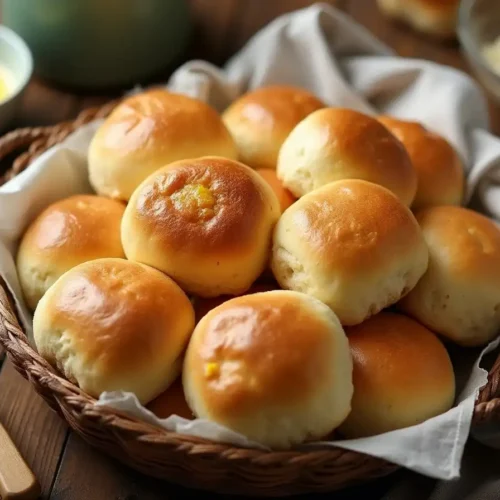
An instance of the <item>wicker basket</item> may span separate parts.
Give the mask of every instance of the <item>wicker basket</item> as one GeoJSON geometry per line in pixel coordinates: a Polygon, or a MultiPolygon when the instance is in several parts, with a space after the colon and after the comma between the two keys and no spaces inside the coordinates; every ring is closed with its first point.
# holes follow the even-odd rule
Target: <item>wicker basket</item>
{"type": "MultiPolygon", "coordinates": [[[[94,400],[74,385],[61,377],[31,348],[17,318],[11,299],[4,284],[0,284],[0,341],[16,369],[31,382],[35,389],[54,410],[88,443],[144,474],[165,479],[171,482],[214,492],[273,497],[305,493],[333,491],[377,477],[386,475],[396,470],[397,466],[376,458],[338,448],[307,451],[268,452],[250,449],[245,449],[169,432],[113,410],[94,406],[94,400]]],[[[2,184],[23,170],[37,156],[85,123],[108,114],[117,103],[113,101],[102,108],[85,110],[75,121],[62,123],[52,127],[30,128],[16,130],[0,138],[0,158],[23,149],[11,168],[0,180],[2,184]]],[[[488,384],[481,390],[474,411],[473,426],[500,418],[500,357],[490,371],[488,384]]]]}

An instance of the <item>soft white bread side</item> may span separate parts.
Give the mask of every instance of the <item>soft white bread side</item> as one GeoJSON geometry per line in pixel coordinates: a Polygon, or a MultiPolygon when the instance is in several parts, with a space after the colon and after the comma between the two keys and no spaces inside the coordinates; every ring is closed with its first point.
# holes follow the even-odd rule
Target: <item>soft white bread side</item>
{"type": "Polygon", "coordinates": [[[418,213],[417,217],[429,249],[429,263],[428,270],[416,286],[400,304],[401,309],[434,331],[456,343],[466,346],[476,346],[485,344],[497,335],[500,329],[500,231],[494,222],[485,216],[466,208],[451,206],[429,208],[418,213]]]}
{"type": "Polygon", "coordinates": [[[61,276],[42,298],[35,312],[33,326],[35,343],[39,353],[69,380],[97,399],[103,391],[121,390],[135,393],[141,403],[146,404],[166,390],[179,375],[184,352],[194,327],[194,312],[192,304],[180,288],[169,278],[155,269],[123,259],[98,259],[78,266],[61,276]]]}
{"type": "Polygon", "coordinates": [[[284,212],[277,224],[274,233],[271,265],[273,273],[281,287],[306,293],[317,298],[333,309],[343,325],[353,325],[361,322],[397,301],[414,287],[427,268],[428,251],[417,221],[409,209],[392,193],[384,187],[362,180],[345,180],[331,183],[304,196],[284,212]]]}
{"type": "Polygon", "coordinates": [[[335,314],[318,300],[301,293],[277,290],[238,297],[226,302],[207,313],[197,325],[188,347],[183,368],[183,383],[187,402],[198,417],[208,419],[242,434],[251,440],[276,449],[285,449],[305,441],[324,438],[348,416],[353,391],[352,380],[352,361],[347,338],[335,314]]]}

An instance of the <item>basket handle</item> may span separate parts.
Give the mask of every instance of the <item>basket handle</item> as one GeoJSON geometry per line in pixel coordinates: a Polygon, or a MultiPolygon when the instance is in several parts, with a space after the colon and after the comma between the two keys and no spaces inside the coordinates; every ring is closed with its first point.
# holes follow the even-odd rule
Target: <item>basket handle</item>
{"type": "Polygon", "coordinates": [[[20,149],[27,150],[17,156],[10,168],[0,176],[0,186],[4,184],[21,172],[37,157],[47,149],[61,142],[70,134],[81,126],[95,119],[107,117],[120,100],[107,102],[104,106],[85,109],[74,120],[58,123],[57,125],[31,128],[31,127],[16,129],[0,137],[0,161],[4,159],[10,154],[20,149]]]}

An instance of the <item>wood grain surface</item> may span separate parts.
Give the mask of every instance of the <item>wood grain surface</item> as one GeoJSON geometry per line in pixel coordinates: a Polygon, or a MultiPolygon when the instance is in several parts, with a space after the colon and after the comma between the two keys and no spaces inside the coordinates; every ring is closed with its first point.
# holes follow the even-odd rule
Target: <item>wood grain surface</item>
{"type": "MultiPolygon", "coordinates": [[[[18,375],[7,360],[0,369],[0,422],[4,425],[39,481],[43,499],[68,500],[132,500],[181,499],[186,497],[186,490],[144,477],[97,453],[67,429],[65,425],[30,388],[29,384],[18,375]]],[[[195,36],[185,58],[200,58],[221,65],[257,31],[278,15],[310,5],[313,1],[301,0],[190,0],[195,28],[195,36]]],[[[469,70],[456,43],[438,43],[390,21],[380,14],[374,0],[339,0],[330,2],[352,16],[402,56],[429,59],[467,71],[469,70]]],[[[82,109],[104,103],[115,96],[116,92],[104,94],[76,94],[69,90],[57,88],[34,77],[27,91],[22,108],[15,126],[49,124],[74,117],[82,109]]],[[[366,490],[362,487],[340,493],[313,497],[335,500],[362,498],[377,499],[394,479],[393,477],[374,482],[366,490]]],[[[491,103],[492,129],[500,134],[500,109],[491,103]]],[[[217,498],[213,495],[203,494],[203,498],[217,498]]]]}

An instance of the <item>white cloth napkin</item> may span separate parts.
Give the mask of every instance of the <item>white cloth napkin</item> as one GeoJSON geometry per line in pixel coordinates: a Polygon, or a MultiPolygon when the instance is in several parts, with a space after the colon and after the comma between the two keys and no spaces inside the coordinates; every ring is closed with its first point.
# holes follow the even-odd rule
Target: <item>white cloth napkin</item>
{"type": "MultiPolygon", "coordinates": [[[[254,36],[244,48],[230,60],[223,70],[202,61],[192,61],[179,68],[166,84],[172,90],[201,98],[221,111],[235,98],[248,89],[271,83],[288,83],[308,88],[330,105],[354,108],[367,113],[384,113],[419,121],[448,138],[463,158],[468,178],[467,202],[472,201],[491,217],[500,218],[500,188],[497,183],[499,179],[500,140],[488,132],[488,117],[485,99],[472,79],[458,71],[421,60],[400,58],[345,16],[326,4],[317,5],[280,17],[254,36]]],[[[22,300],[14,264],[17,242],[27,225],[40,210],[55,200],[80,192],[89,192],[86,164],[86,149],[92,135],[100,122],[96,121],[82,128],[61,144],[46,152],[25,171],[0,189],[0,272],[15,296],[21,317],[31,338],[31,317],[22,300]]],[[[386,459],[423,474],[440,479],[458,478],[464,446],[469,434],[475,397],[487,379],[487,373],[478,366],[484,353],[469,350],[455,366],[458,377],[466,379],[455,406],[451,411],[420,425],[370,438],[320,444],[324,446],[336,445],[386,459]]],[[[187,421],[177,416],[161,421],[141,407],[132,394],[104,393],[97,404],[124,409],[172,430],[245,446],[254,446],[241,436],[203,420],[187,421]]],[[[488,346],[485,351],[495,348],[498,340],[488,346]]]]}

